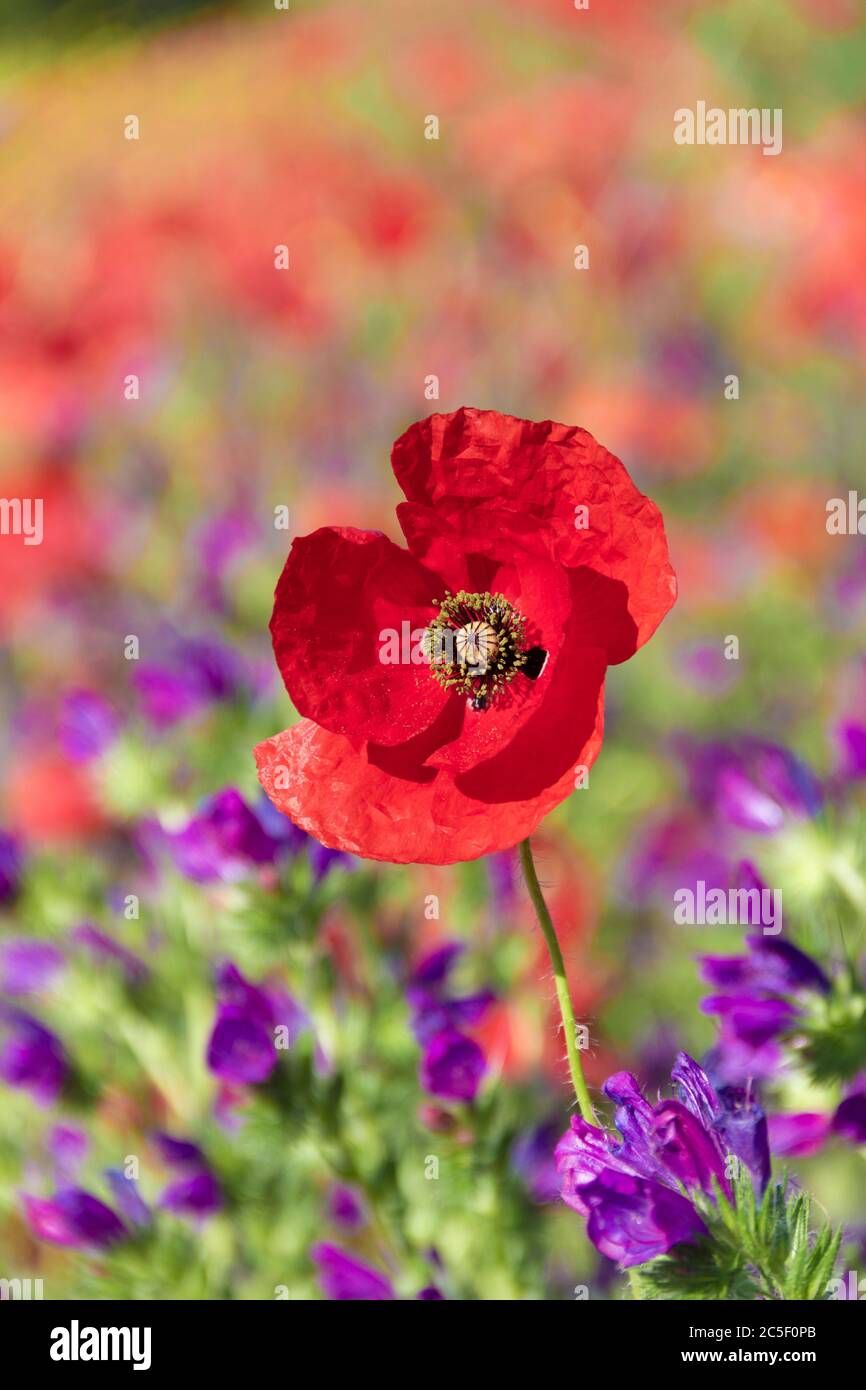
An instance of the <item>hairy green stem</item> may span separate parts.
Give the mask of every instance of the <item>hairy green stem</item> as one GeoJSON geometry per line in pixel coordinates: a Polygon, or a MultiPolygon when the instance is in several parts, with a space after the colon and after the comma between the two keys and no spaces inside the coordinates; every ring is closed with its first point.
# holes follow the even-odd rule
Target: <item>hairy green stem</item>
{"type": "Polygon", "coordinates": [[[529,838],[520,843],[520,860],[527,888],[550,955],[565,1039],[570,1074],[579,1109],[584,1120],[593,1125],[597,1123],[584,1076],[577,1043],[576,1026],[562,953],[550,913],[540,886],[532,854],[529,838]]]}

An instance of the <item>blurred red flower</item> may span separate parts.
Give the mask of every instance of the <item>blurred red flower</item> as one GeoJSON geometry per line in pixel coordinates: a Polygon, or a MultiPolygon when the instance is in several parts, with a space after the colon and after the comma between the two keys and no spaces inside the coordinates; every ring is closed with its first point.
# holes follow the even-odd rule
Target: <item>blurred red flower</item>
{"type": "Polygon", "coordinates": [[[546,813],[573,791],[577,769],[590,767],[601,747],[605,667],[626,660],[651,635],[674,601],[676,590],[660,513],[635,487],[621,463],[583,430],[549,422],[533,423],[489,411],[464,408],[414,424],[395,444],[391,464],[408,500],[396,509],[408,551],[378,533],[328,526],[295,541],[277,587],[271,627],[277,664],[302,721],[255,749],[261,783],[276,806],[326,845],[389,862],[450,863],[512,846],[531,833],[546,813]]]}

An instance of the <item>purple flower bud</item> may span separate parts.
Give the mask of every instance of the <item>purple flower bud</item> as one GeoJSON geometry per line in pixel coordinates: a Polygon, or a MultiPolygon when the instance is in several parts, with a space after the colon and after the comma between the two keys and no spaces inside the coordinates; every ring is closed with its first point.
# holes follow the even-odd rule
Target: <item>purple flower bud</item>
{"type": "Polygon", "coordinates": [[[219,1182],[211,1172],[205,1170],[175,1180],[164,1189],[160,1199],[160,1205],[179,1214],[202,1218],[213,1214],[222,1208],[222,1192],[219,1182]]]}
{"type": "Polygon", "coordinates": [[[328,1211],[331,1218],[334,1222],[348,1229],[356,1229],[364,1225],[366,1220],[362,1202],[358,1193],[350,1187],[340,1184],[335,1184],[331,1189],[328,1200],[328,1211]]]}
{"type": "Polygon", "coordinates": [[[261,1020],[233,1006],[221,1006],[208,1044],[207,1063],[212,1072],[226,1081],[244,1084],[258,1084],[267,1081],[278,1061],[273,1033],[261,1020]]]}
{"type": "Polygon", "coordinates": [[[158,1130],[152,1137],[162,1159],[167,1166],[182,1168],[192,1166],[206,1166],[206,1162],[202,1148],[190,1141],[176,1138],[158,1130]]]}
{"type": "Polygon", "coordinates": [[[732,1036],[753,1048],[758,1048],[764,1043],[779,1036],[800,1012],[785,1000],[776,998],[763,998],[748,994],[713,995],[701,1001],[702,1012],[720,1015],[732,1036]]]}
{"type": "Polygon", "coordinates": [[[11,1086],[27,1090],[39,1105],[49,1105],[55,1101],[65,1081],[68,1069],[66,1055],[60,1040],[48,1029],[31,1016],[21,1011],[3,1008],[0,1011],[0,1037],[4,1038],[0,1052],[0,1078],[11,1086]]]}
{"type": "Polygon", "coordinates": [[[56,1192],[52,1199],[46,1200],[24,1195],[25,1214],[36,1237],[56,1244],[86,1249],[102,1250],[125,1238],[129,1233],[116,1214],[103,1202],[84,1189],[69,1187],[56,1192]]]}
{"type": "Polygon", "coordinates": [[[351,1300],[374,1301],[394,1300],[395,1295],[392,1285],[386,1277],[336,1246],[326,1243],[319,1243],[311,1250],[312,1258],[318,1267],[320,1286],[328,1299],[343,1301],[351,1300]]]}
{"type": "Polygon", "coordinates": [[[163,831],[163,838],[177,869],[186,877],[196,882],[237,881],[257,866],[274,863],[284,849],[284,844],[270,835],[258,817],[235,789],[227,788],[214,797],[180,831],[163,831]]]}
{"type": "Polygon", "coordinates": [[[421,1062],[420,1075],[421,1085],[430,1094],[446,1100],[470,1102],[474,1100],[487,1066],[483,1052],[476,1042],[453,1029],[449,1029],[432,1037],[426,1045],[421,1062]]]}
{"type": "Polygon", "coordinates": [[[5,906],[16,898],[19,891],[22,861],[19,843],[16,838],[0,829],[0,906],[5,906]]]}

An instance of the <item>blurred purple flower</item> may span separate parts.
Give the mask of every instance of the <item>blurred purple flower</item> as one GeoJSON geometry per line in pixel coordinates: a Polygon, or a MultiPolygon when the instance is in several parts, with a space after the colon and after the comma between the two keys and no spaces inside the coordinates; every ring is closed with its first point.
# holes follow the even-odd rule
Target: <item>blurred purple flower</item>
{"type": "Polygon", "coordinates": [[[410,976],[406,993],[412,1016],[413,1033],[419,1043],[426,1043],[437,1033],[472,1026],[480,1021],[497,998],[491,989],[485,989],[466,996],[448,996],[446,990],[453,968],[465,949],[461,942],[446,942],[432,951],[416,965],[410,976]]]}
{"type": "Polygon", "coordinates": [[[106,1249],[128,1235],[127,1229],[113,1210],[90,1193],[81,1188],[71,1187],[57,1191],[51,1199],[44,1199],[22,1194],[25,1213],[31,1229],[37,1238],[56,1244],[75,1248],[101,1250],[106,1249]]]}
{"type": "Polygon", "coordinates": [[[56,1035],[32,1016],[24,1012],[2,1006],[0,1010],[0,1079],[11,1086],[26,1090],[38,1104],[46,1106],[54,1102],[62,1089],[68,1070],[67,1058],[63,1047],[56,1035]]]}
{"type": "Polygon", "coordinates": [[[195,882],[237,881],[258,866],[273,864],[285,848],[285,844],[271,835],[253,810],[236,789],[226,788],[206,802],[200,812],[179,831],[163,830],[162,837],[175,866],[181,874],[195,882]]]}
{"type": "Polygon", "coordinates": [[[57,727],[59,744],[65,756],[71,761],[77,763],[86,763],[102,755],[111,745],[117,736],[118,726],[117,716],[109,703],[97,693],[85,690],[74,690],[67,693],[61,701],[57,727]]]}
{"type": "Polygon", "coordinates": [[[473,1102],[487,1067],[484,1054],[476,1042],[454,1029],[449,1028],[432,1036],[425,1045],[420,1066],[420,1079],[422,1087],[430,1094],[443,1099],[461,1102],[473,1102]]]}
{"type": "Polygon", "coordinates": [[[137,1182],[133,1179],[127,1177],[120,1169],[110,1169],[105,1171],[105,1177],[120,1211],[132,1227],[148,1225],[151,1219],[150,1209],[139,1194],[137,1182]]]}
{"type": "Polygon", "coordinates": [[[338,1247],[327,1243],[319,1243],[312,1248],[311,1255],[318,1268],[319,1282],[327,1299],[343,1301],[351,1300],[372,1301],[394,1300],[395,1295],[392,1285],[386,1277],[338,1247]]]}
{"type": "Polygon", "coordinates": [[[739,662],[726,659],[717,641],[690,644],[678,652],[678,666],[685,680],[700,692],[717,696],[729,690],[739,679],[739,662]]]}
{"type": "Polygon", "coordinates": [[[14,938],[4,941],[0,947],[0,991],[15,996],[37,993],[49,987],[64,966],[63,953],[51,943],[31,938],[14,938]]]}
{"type": "Polygon", "coordinates": [[[841,1102],[832,1118],[831,1124],[833,1133],[858,1146],[866,1143],[866,1094],[860,1089],[850,1094],[841,1102]]]}
{"type": "Polygon", "coordinates": [[[551,1120],[519,1136],[512,1150],[512,1165],[523,1181],[533,1201],[538,1204],[546,1204],[556,1201],[560,1194],[560,1182],[554,1155],[555,1144],[560,1131],[560,1122],[551,1120]]]}
{"type": "Polygon", "coordinates": [[[56,1180],[64,1185],[71,1184],[86,1156],[89,1142],[86,1133],[70,1126],[58,1124],[52,1127],[46,1138],[46,1148],[54,1161],[56,1180]]]}
{"type": "Polygon", "coordinates": [[[181,1215],[188,1215],[198,1218],[209,1216],[221,1209],[223,1200],[221,1187],[215,1175],[207,1169],[178,1178],[173,1181],[164,1189],[160,1198],[160,1206],[181,1215]]]}
{"type": "Polygon", "coordinates": [[[142,662],[138,664],[132,678],[139,697],[143,716],[154,728],[161,730],[192,716],[199,714],[214,704],[249,695],[255,682],[240,657],[229,647],[212,639],[202,638],[175,641],[171,646],[167,659],[162,662],[142,662]]]}
{"type": "Polygon", "coordinates": [[[285,991],[272,987],[251,985],[230,961],[220,967],[217,976],[218,1005],[216,1018],[207,1049],[207,1064],[215,1075],[231,1083],[258,1084],[267,1080],[277,1064],[278,1053],[275,1029],[283,1026],[286,1030],[285,1047],[290,1048],[309,1023],[305,1012],[285,991]]]}
{"type": "Polygon", "coordinates": [[[641,903],[653,900],[670,906],[674,892],[684,889],[696,892],[698,883],[703,883],[706,890],[730,888],[732,879],[731,859],[720,839],[717,828],[692,815],[678,813],[661,818],[645,830],[626,864],[626,884],[629,898],[641,903]]]}
{"type": "Polygon", "coordinates": [[[802,1113],[780,1113],[769,1116],[769,1136],[771,1151],[779,1157],[789,1158],[809,1156],[822,1147],[830,1133],[831,1117],[820,1113],[806,1112],[802,1113]]]}
{"type": "Polygon", "coordinates": [[[258,543],[261,537],[261,526],[252,512],[241,508],[233,508],[209,518],[200,526],[194,542],[201,570],[197,588],[197,598],[213,612],[224,612],[228,607],[225,580],[240,556],[258,543]]]}
{"type": "Polygon", "coordinates": [[[846,1095],[832,1114],[812,1112],[774,1115],[770,1120],[770,1141],[773,1152],[783,1157],[805,1157],[814,1154],[831,1138],[835,1136],[858,1146],[866,1144],[866,1093],[862,1077],[850,1087],[846,1095]]]}
{"type": "Polygon", "coordinates": [[[22,856],[18,839],[6,832],[0,829],[0,908],[12,902],[18,896],[22,866],[22,856]]]}
{"type": "Polygon", "coordinates": [[[263,795],[254,806],[255,814],[266,833],[293,857],[306,851],[313,871],[314,883],[320,883],[333,868],[338,867],[353,871],[357,863],[355,857],[345,852],[328,848],[297,826],[286,816],[276,809],[267,797],[263,795]]]}
{"type": "Polygon", "coordinates": [[[823,801],[820,785],[810,769],[782,746],[751,736],[741,736],[728,742],[713,742],[698,746],[684,745],[694,795],[700,806],[710,809],[722,822],[740,829],[762,834],[776,834],[790,818],[807,818],[817,816],[823,801]]]}
{"type": "Polygon", "coordinates": [[[177,1138],[162,1131],[157,1131],[151,1136],[163,1162],[169,1167],[176,1167],[180,1168],[206,1166],[206,1161],[202,1149],[196,1144],[191,1141],[177,1138]]]}
{"type": "Polygon", "coordinates": [[[348,1229],[356,1229],[364,1225],[366,1220],[362,1199],[354,1189],[342,1184],[334,1184],[328,1196],[328,1212],[330,1217],[335,1223],[348,1229]]]}
{"type": "Polygon", "coordinates": [[[844,781],[855,781],[866,777],[866,723],[848,720],[839,724],[834,732],[839,752],[839,774],[844,781]]]}
{"type": "Polygon", "coordinates": [[[715,1091],[703,1069],[683,1052],[679,1054],[671,1076],[678,1086],[679,1100],[661,1100],[655,1107],[646,1100],[633,1075],[619,1072],[605,1083],[604,1093],[616,1102],[614,1124],[620,1138],[576,1116],[555,1150],[564,1201],[588,1219],[588,1235],[601,1253],[627,1267],[655,1258],[679,1243],[694,1240],[706,1231],[703,1222],[681,1189],[699,1189],[712,1196],[716,1182],[722,1191],[729,1191],[725,1172],[727,1154],[732,1153],[747,1167],[760,1190],[769,1176],[765,1115],[752,1097],[715,1091]]]}
{"type": "Polygon", "coordinates": [[[751,1077],[758,1078],[772,1075],[781,1064],[783,1056],[777,1042],[803,1012],[787,995],[797,999],[801,992],[828,993],[831,983],[818,964],[802,951],[781,939],[755,935],[748,938],[749,956],[698,956],[702,977],[723,992],[705,998],[701,1004],[702,1012],[718,1015],[720,1022],[719,1040],[712,1053],[712,1070],[722,1083],[737,1084],[751,1077]]]}

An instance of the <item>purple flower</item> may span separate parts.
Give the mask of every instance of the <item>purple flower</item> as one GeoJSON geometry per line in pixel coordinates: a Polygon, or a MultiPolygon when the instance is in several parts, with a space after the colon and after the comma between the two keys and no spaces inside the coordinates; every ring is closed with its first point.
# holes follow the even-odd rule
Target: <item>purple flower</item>
{"type": "Polygon", "coordinates": [[[220,967],[217,976],[218,1010],[207,1051],[207,1063],[211,1071],[225,1081],[243,1084],[260,1084],[269,1078],[278,1061],[276,1028],[286,1028],[285,1045],[290,1048],[308,1023],[306,1014],[290,996],[280,989],[251,985],[231,962],[220,967]]]}
{"type": "Polygon", "coordinates": [[[834,1133],[856,1145],[866,1144],[866,1095],[862,1090],[858,1090],[844,1099],[838,1107],[832,1119],[832,1129],[834,1133]]]}
{"type": "Polygon", "coordinates": [[[584,1213],[588,1217],[587,1230],[590,1239],[599,1251],[625,1268],[652,1260],[679,1244],[694,1242],[707,1231],[692,1205],[682,1195],[656,1182],[636,1177],[615,1169],[607,1168],[581,1190],[584,1213]]]}
{"type": "Polygon", "coordinates": [[[0,907],[10,903],[16,898],[19,891],[22,861],[19,843],[16,838],[4,831],[0,830],[0,907]]]}
{"type": "Polygon", "coordinates": [[[2,1040],[0,1051],[0,1078],[11,1086],[27,1090],[39,1105],[48,1105],[54,1102],[61,1090],[67,1075],[68,1065],[64,1048],[56,1035],[30,1015],[22,1011],[1,1007],[0,1012],[0,1036],[2,1040]]]}
{"type": "Polygon", "coordinates": [[[128,1236],[127,1229],[113,1210],[90,1193],[81,1188],[71,1187],[57,1191],[52,1199],[44,1199],[22,1194],[26,1217],[32,1231],[38,1238],[55,1244],[82,1249],[104,1250],[128,1236]]]}
{"type": "Polygon", "coordinates": [[[765,1077],[773,1074],[782,1063],[782,1054],[778,1041],[803,1012],[787,995],[797,1000],[806,992],[829,993],[830,981],[817,963],[793,945],[780,939],[755,935],[748,938],[749,956],[702,956],[698,958],[703,978],[722,991],[703,1000],[701,1006],[704,1012],[717,1015],[721,1021],[719,1041],[712,1054],[712,1071],[724,1083],[737,1084],[751,1077],[765,1077]]]}
{"type": "Polygon", "coordinates": [[[430,1094],[446,1100],[473,1102],[487,1067],[486,1059],[480,1047],[471,1039],[454,1029],[448,1029],[434,1035],[426,1044],[421,1060],[420,1079],[422,1087],[430,1094]]]}
{"type": "Polygon", "coordinates": [[[349,1229],[356,1229],[364,1225],[366,1221],[362,1200],[357,1192],[353,1188],[340,1184],[335,1184],[330,1191],[328,1199],[328,1211],[331,1218],[335,1223],[349,1229]]]}
{"type": "Polygon", "coordinates": [[[312,837],[308,837],[308,859],[313,872],[313,882],[319,884],[334,868],[355,869],[356,861],[352,855],[344,851],[329,848],[312,837]]]}
{"type": "Polygon", "coordinates": [[[345,852],[328,848],[297,826],[273,806],[264,794],[255,805],[255,813],[266,833],[293,857],[306,851],[313,873],[313,880],[317,884],[325,878],[333,868],[354,869],[357,862],[354,856],[345,852]]]}
{"type": "Polygon", "coordinates": [[[619,1073],[609,1079],[603,1090],[616,1104],[614,1122],[620,1138],[576,1116],[556,1148],[556,1161],[565,1202],[588,1219],[588,1235],[601,1253],[627,1267],[657,1257],[681,1242],[697,1239],[706,1228],[682,1188],[713,1194],[715,1185],[727,1193],[726,1160],[731,1153],[747,1166],[757,1187],[762,1190],[770,1174],[764,1115],[756,1101],[744,1095],[715,1091],[703,1069],[684,1053],[679,1053],[672,1074],[681,1099],[649,1104],[631,1073],[619,1073]]]}
{"type": "Polygon", "coordinates": [[[318,1243],[311,1251],[312,1257],[318,1268],[319,1282],[327,1299],[343,1301],[350,1300],[375,1301],[393,1300],[395,1295],[392,1285],[386,1277],[338,1247],[327,1243],[318,1243]]]}
{"type": "Polygon", "coordinates": [[[232,509],[218,514],[206,520],[199,530],[196,539],[196,547],[200,564],[203,572],[198,587],[198,598],[214,612],[223,612],[228,607],[225,585],[226,577],[239,557],[259,540],[261,528],[252,512],[239,509],[232,509]]]}
{"type": "Polygon", "coordinates": [[[200,1218],[211,1215],[221,1209],[223,1200],[221,1187],[215,1175],[206,1169],[174,1180],[163,1190],[160,1200],[161,1206],[178,1214],[200,1218]]]}
{"type": "Polygon", "coordinates": [[[809,1156],[821,1148],[830,1133],[831,1117],[820,1113],[806,1112],[790,1114],[774,1114],[769,1117],[769,1139],[772,1152],[778,1156],[788,1158],[809,1156]]]}
{"type": "Polygon", "coordinates": [[[224,702],[249,693],[250,677],[243,664],[232,649],[212,639],[177,640],[173,643],[167,659],[161,662],[142,662],[137,665],[133,679],[140,701],[143,715],[156,729],[161,730],[203,711],[215,703],[224,702]]]}
{"type": "Polygon", "coordinates": [[[0,991],[10,995],[26,995],[38,993],[50,986],[64,965],[63,953],[53,944],[32,938],[14,938],[6,941],[0,947],[0,991]]]}
{"type": "Polygon", "coordinates": [[[446,989],[452,970],[465,948],[461,942],[447,942],[436,948],[419,962],[411,974],[407,988],[407,998],[412,1013],[413,1031],[418,1042],[425,1043],[438,1033],[472,1026],[480,1021],[496,998],[494,992],[487,989],[463,996],[448,996],[446,989]]]}
{"type": "Polygon", "coordinates": [[[206,1162],[202,1149],[196,1144],[189,1140],[179,1139],[164,1132],[160,1131],[154,1133],[152,1137],[162,1159],[166,1166],[180,1168],[206,1166],[206,1162]]]}
{"type": "Polygon", "coordinates": [[[682,888],[697,893],[699,884],[703,884],[707,892],[716,889],[726,890],[731,886],[732,870],[730,856],[714,825],[692,815],[677,814],[662,818],[647,828],[626,865],[626,887],[629,898],[640,902],[657,901],[669,906],[672,894],[682,888]]]}
{"type": "Polygon", "coordinates": [[[84,1132],[69,1126],[57,1124],[49,1131],[46,1141],[46,1147],[54,1162],[56,1178],[65,1185],[69,1184],[77,1173],[87,1154],[88,1140],[84,1132]]]}
{"type": "Polygon", "coordinates": [[[866,724],[849,720],[839,723],[834,733],[839,751],[839,771],[844,781],[855,781],[866,777],[866,724]]]}
{"type": "Polygon", "coordinates": [[[94,692],[83,690],[75,690],[67,693],[62,699],[58,719],[58,741],[63,752],[70,761],[77,763],[87,763],[100,756],[111,746],[117,735],[118,723],[116,714],[106,700],[94,692]]]}
{"type": "Polygon", "coordinates": [[[721,821],[739,829],[762,834],[776,834],[790,818],[813,818],[821,808],[823,798],[819,784],[813,773],[788,750],[776,744],[751,736],[742,736],[727,743],[717,742],[686,750],[694,794],[699,804],[710,809],[721,821]]]}
{"type": "Polygon", "coordinates": [[[151,1219],[150,1209],[141,1197],[135,1180],[127,1177],[121,1170],[110,1169],[104,1174],[119,1209],[123,1216],[133,1227],[137,1226],[142,1227],[148,1225],[151,1219]]]}
{"type": "Polygon", "coordinates": [[[556,1201],[560,1194],[560,1182],[553,1154],[555,1142],[559,1131],[559,1122],[551,1120],[521,1135],[512,1149],[512,1165],[523,1180],[533,1201],[539,1205],[556,1201]]]}
{"type": "Polygon", "coordinates": [[[195,882],[237,881],[258,866],[274,863],[285,847],[284,843],[271,835],[237,790],[226,788],[207,802],[200,812],[180,831],[163,831],[164,840],[175,865],[181,874],[195,882]]]}

